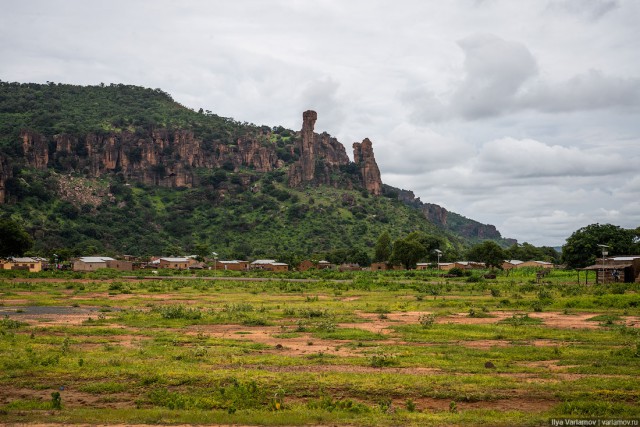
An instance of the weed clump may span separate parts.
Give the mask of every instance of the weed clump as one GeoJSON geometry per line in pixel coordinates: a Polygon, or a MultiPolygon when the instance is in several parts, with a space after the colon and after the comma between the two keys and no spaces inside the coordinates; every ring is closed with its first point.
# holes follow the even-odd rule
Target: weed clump
{"type": "Polygon", "coordinates": [[[330,412],[337,411],[341,411],[353,413],[365,413],[370,412],[370,408],[362,403],[355,402],[350,399],[334,399],[329,396],[324,396],[317,400],[309,401],[306,406],[310,409],[321,409],[330,412]]]}
{"type": "Polygon", "coordinates": [[[419,317],[419,322],[422,327],[422,328],[427,329],[431,328],[435,325],[436,315],[431,313],[432,314],[424,314],[419,317]]]}
{"type": "Polygon", "coordinates": [[[151,312],[159,313],[163,319],[182,319],[195,320],[200,319],[202,315],[201,311],[196,308],[188,308],[182,305],[167,305],[169,306],[154,307],[151,312]]]}
{"type": "Polygon", "coordinates": [[[398,364],[396,356],[387,354],[375,354],[370,357],[369,362],[370,366],[376,368],[380,368],[385,367],[394,366],[398,364]]]}
{"type": "Polygon", "coordinates": [[[536,318],[532,318],[527,314],[520,314],[516,313],[509,318],[504,319],[499,322],[502,323],[509,324],[515,327],[526,325],[534,325],[542,323],[542,320],[536,318]]]}

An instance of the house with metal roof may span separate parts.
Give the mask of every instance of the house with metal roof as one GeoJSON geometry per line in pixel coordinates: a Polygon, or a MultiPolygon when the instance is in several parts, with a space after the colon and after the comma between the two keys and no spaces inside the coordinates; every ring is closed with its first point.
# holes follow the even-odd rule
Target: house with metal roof
{"type": "Polygon", "coordinates": [[[640,255],[623,255],[621,256],[615,256],[596,259],[595,264],[582,269],[576,269],[579,271],[584,271],[587,276],[586,281],[588,281],[588,271],[595,271],[596,275],[596,283],[601,283],[622,282],[629,283],[636,282],[640,283],[640,255]]]}
{"type": "Polygon", "coordinates": [[[159,268],[176,269],[188,269],[192,261],[188,258],[184,257],[164,257],[159,259],[159,268]]]}
{"type": "Polygon", "coordinates": [[[81,257],[77,259],[73,263],[73,271],[95,271],[102,268],[108,268],[107,263],[109,261],[115,261],[115,259],[110,257],[100,256],[92,256],[88,257],[81,257]]]}
{"type": "Polygon", "coordinates": [[[13,270],[25,270],[31,272],[38,272],[42,270],[42,261],[39,259],[28,257],[15,257],[5,260],[0,260],[0,269],[13,270]]]}

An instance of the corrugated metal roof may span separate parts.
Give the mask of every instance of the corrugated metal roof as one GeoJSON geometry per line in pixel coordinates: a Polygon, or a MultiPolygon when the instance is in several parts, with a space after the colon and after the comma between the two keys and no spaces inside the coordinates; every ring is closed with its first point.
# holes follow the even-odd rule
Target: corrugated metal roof
{"type": "Polygon", "coordinates": [[[159,259],[168,262],[187,262],[189,261],[188,258],[182,257],[164,257],[159,259]]]}
{"type": "Polygon", "coordinates": [[[256,260],[251,263],[253,265],[265,265],[272,264],[276,262],[275,260],[271,260],[263,259],[261,260],[256,260]]]}
{"type": "Polygon", "coordinates": [[[11,261],[17,263],[34,263],[39,261],[29,257],[23,257],[21,258],[12,258],[11,261]]]}
{"type": "Polygon", "coordinates": [[[96,256],[94,257],[80,257],[79,260],[80,261],[87,263],[99,263],[108,261],[112,261],[116,260],[110,257],[104,257],[96,256]]]}

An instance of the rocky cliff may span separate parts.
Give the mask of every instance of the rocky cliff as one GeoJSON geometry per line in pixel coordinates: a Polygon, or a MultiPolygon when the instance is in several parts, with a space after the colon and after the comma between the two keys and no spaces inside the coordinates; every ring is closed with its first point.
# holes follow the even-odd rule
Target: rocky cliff
{"type": "MultiPolygon", "coordinates": [[[[47,136],[31,130],[23,130],[20,134],[20,147],[24,157],[17,162],[41,170],[51,167],[61,172],[78,172],[88,177],[98,177],[110,173],[118,173],[128,180],[156,186],[173,187],[192,187],[198,185],[201,174],[195,173],[199,169],[214,169],[223,168],[237,171],[242,168],[249,168],[259,172],[269,172],[285,166],[285,161],[278,156],[278,149],[293,158],[298,152],[298,160],[290,164],[288,175],[289,186],[296,187],[305,184],[352,188],[354,184],[361,185],[373,195],[382,195],[382,184],[371,141],[367,138],[361,143],[353,143],[355,164],[350,161],[342,144],[327,133],[318,134],[313,131],[318,114],[314,111],[305,111],[303,115],[302,129],[287,147],[279,147],[270,142],[271,131],[267,128],[254,135],[239,138],[232,144],[208,141],[195,137],[193,131],[156,129],[144,134],[126,131],[101,134],[91,133],[81,136],[62,134],[47,136]]],[[[0,203],[4,202],[6,181],[10,178],[11,166],[6,158],[0,166],[0,203]]]]}
{"type": "Polygon", "coordinates": [[[371,141],[367,138],[365,138],[362,143],[353,143],[354,160],[360,171],[362,178],[364,187],[371,193],[375,195],[382,195],[382,183],[379,169],[375,159],[371,141]]]}
{"type": "Polygon", "coordinates": [[[91,177],[98,177],[106,173],[121,173],[128,179],[151,185],[170,187],[191,187],[198,184],[197,168],[215,169],[223,167],[236,170],[245,167],[261,172],[268,172],[284,165],[283,161],[279,160],[274,147],[262,143],[256,138],[240,138],[235,145],[205,142],[195,136],[189,131],[157,129],[144,136],[126,132],[103,135],[89,134],[83,137],[78,137],[65,134],[56,135],[50,138],[31,131],[23,131],[20,136],[26,165],[38,169],[52,167],[65,172],[77,171],[91,177]]]}
{"type": "Polygon", "coordinates": [[[427,220],[443,229],[449,230],[464,237],[475,240],[484,240],[486,239],[504,241],[508,246],[518,242],[514,239],[507,239],[502,237],[500,233],[494,225],[484,224],[452,212],[436,204],[428,203],[423,203],[412,191],[390,187],[385,185],[384,191],[388,193],[392,192],[397,194],[399,200],[419,210],[427,220]]]}
{"type": "Polygon", "coordinates": [[[6,195],[6,183],[11,176],[11,170],[7,159],[0,154],[0,203],[4,203],[6,195]]]}

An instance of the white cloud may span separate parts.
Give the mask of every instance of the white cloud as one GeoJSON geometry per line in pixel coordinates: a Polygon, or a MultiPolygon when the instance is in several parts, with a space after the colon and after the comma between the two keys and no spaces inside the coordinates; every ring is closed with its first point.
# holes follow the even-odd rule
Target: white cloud
{"type": "Polygon", "coordinates": [[[385,173],[400,175],[411,175],[434,171],[440,169],[449,169],[466,160],[473,147],[455,138],[442,135],[429,128],[414,126],[407,123],[403,123],[390,130],[384,140],[385,144],[377,144],[373,140],[377,162],[385,173]]]}

